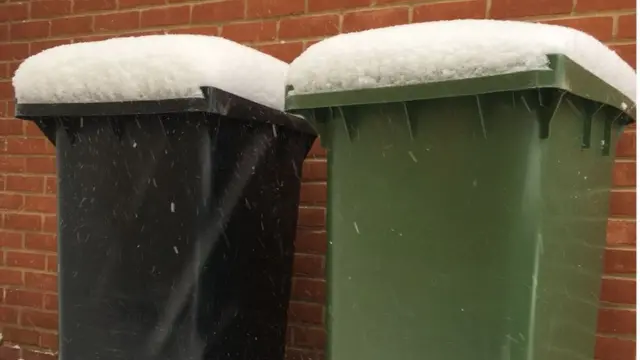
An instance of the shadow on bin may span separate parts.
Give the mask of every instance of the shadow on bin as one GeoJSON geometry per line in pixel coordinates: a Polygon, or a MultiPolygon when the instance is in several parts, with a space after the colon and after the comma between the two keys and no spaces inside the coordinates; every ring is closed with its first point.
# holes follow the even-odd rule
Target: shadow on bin
{"type": "Polygon", "coordinates": [[[58,179],[60,326],[60,355],[63,360],[98,359],[180,360],[195,359],[226,360],[270,360],[283,358],[302,163],[316,136],[312,129],[301,119],[257,104],[214,88],[201,88],[205,99],[193,99],[86,104],[18,104],[17,117],[34,121],[56,146],[58,179]]]}

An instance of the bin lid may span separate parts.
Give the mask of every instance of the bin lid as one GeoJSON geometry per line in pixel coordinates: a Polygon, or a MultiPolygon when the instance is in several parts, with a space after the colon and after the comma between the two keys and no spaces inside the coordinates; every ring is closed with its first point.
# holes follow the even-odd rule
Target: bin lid
{"type": "Polygon", "coordinates": [[[17,69],[13,78],[16,100],[19,104],[120,102],[196,98],[204,98],[200,87],[214,87],[271,108],[282,110],[284,106],[284,87],[288,64],[262,52],[220,37],[200,35],[181,34],[177,35],[156,35],[116,38],[98,41],[62,45],[48,49],[26,59],[17,69]]]}
{"type": "Polygon", "coordinates": [[[149,100],[143,101],[135,101],[88,103],[42,104],[16,104],[16,118],[41,121],[50,118],[60,118],[71,119],[89,116],[102,116],[106,117],[136,115],[153,115],[187,113],[207,113],[235,119],[258,121],[263,121],[313,135],[318,135],[311,124],[299,115],[291,114],[265,106],[213,87],[201,87],[202,98],[171,99],[156,101],[149,100]]]}
{"type": "Polygon", "coordinates": [[[567,91],[577,96],[614,107],[635,119],[636,72],[611,49],[586,33],[562,26],[514,21],[484,20],[454,20],[396,26],[340,35],[322,41],[311,46],[292,63],[288,73],[286,107],[289,110],[408,101],[544,88],[553,88],[567,91]]]}
{"type": "Polygon", "coordinates": [[[224,38],[200,35],[151,35],[135,37],[115,38],[107,40],[57,46],[30,57],[19,66],[13,79],[16,99],[16,117],[31,120],[54,117],[111,116],[204,112],[232,118],[265,121],[316,135],[311,125],[299,116],[284,113],[284,88],[288,64],[271,56],[224,38]]]}

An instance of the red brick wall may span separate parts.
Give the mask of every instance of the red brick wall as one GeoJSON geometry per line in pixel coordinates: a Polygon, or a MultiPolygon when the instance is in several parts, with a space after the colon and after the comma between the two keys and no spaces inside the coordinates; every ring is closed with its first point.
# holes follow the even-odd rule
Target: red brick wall
{"type": "MultiPolygon", "coordinates": [[[[294,59],[304,48],[324,37],[344,32],[404,23],[459,18],[519,18],[567,25],[589,32],[615,49],[626,60],[635,65],[636,28],[634,0],[472,0],[450,1],[418,0],[125,0],[0,0],[0,211],[2,215],[0,226],[0,323],[5,343],[0,349],[0,360],[42,360],[55,358],[57,338],[55,166],[52,147],[34,125],[13,119],[11,76],[22,59],[54,45],[111,37],[122,34],[161,33],[197,33],[219,35],[247,44],[287,61],[294,59]]],[[[635,186],[636,182],[635,161],[636,134],[634,128],[626,132],[618,148],[616,165],[613,177],[616,188],[612,194],[611,216],[601,298],[602,304],[596,353],[599,360],[635,360],[635,243],[635,186]]],[[[322,358],[325,283],[323,279],[326,236],[323,230],[326,181],[326,165],[323,150],[317,145],[305,164],[296,259],[288,353],[291,360],[316,360],[322,358]]]]}

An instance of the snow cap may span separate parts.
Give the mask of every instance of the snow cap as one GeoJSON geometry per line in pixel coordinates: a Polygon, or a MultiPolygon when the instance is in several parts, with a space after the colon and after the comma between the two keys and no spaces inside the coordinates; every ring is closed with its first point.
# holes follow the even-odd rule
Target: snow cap
{"type": "Polygon", "coordinates": [[[219,37],[199,35],[151,35],[136,37],[115,38],[101,41],[63,45],[48,49],[26,59],[18,68],[13,79],[17,102],[21,104],[89,103],[196,98],[203,98],[200,86],[214,87],[268,107],[280,110],[284,109],[284,88],[288,64],[273,57],[246,46],[219,37]]]}
{"type": "Polygon", "coordinates": [[[528,22],[489,20],[453,20],[395,26],[339,35],[322,41],[311,46],[292,63],[289,70],[287,83],[294,88],[290,94],[304,94],[419,84],[506,74],[525,71],[550,69],[547,55],[555,54],[564,55],[613,87],[629,98],[636,99],[636,75],[634,70],[612,50],[593,37],[581,31],[561,26],[528,22]]]}

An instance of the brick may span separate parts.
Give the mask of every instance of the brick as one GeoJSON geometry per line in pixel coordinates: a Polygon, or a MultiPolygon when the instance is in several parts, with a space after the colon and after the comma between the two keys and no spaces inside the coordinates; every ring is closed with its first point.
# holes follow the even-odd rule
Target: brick
{"type": "Polygon", "coordinates": [[[14,43],[16,44],[9,43],[4,44],[0,44],[0,61],[6,61],[23,60],[29,56],[29,44],[23,43],[14,43]]]}
{"type": "Polygon", "coordinates": [[[12,232],[4,231],[0,230],[0,247],[7,248],[23,248],[23,232],[12,232]]]}
{"type": "Polygon", "coordinates": [[[293,265],[293,269],[294,275],[315,278],[323,278],[325,274],[324,263],[324,256],[320,255],[306,254],[295,254],[293,265]]]}
{"type": "Polygon", "coordinates": [[[544,21],[544,23],[563,26],[576,29],[589,34],[601,41],[608,41],[613,39],[613,17],[609,16],[600,16],[598,17],[574,18],[554,20],[544,21]]]}
{"type": "Polygon", "coordinates": [[[323,360],[325,356],[322,356],[322,353],[316,350],[302,349],[287,347],[285,350],[285,360],[323,360]]]}
{"type": "Polygon", "coordinates": [[[94,30],[98,31],[121,31],[141,28],[140,27],[140,12],[129,11],[131,12],[125,12],[95,16],[94,30]]]}
{"type": "Polygon", "coordinates": [[[333,10],[344,9],[348,9],[362,7],[366,7],[370,5],[371,0],[308,0],[308,8],[310,12],[315,12],[333,10]]]}
{"type": "Polygon", "coordinates": [[[5,24],[0,24],[0,42],[10,41],[9,40],[9,24],[7,23],[5,24]]]}
{"type": "Polygon", "coordinates": [[[321,41],[323,39],[317,39],[315,40],[305,40],[303,43],[303,48],[305,51],[310,47],[315,44],[321,41]]]}
{"type": "Polygon", "coordinates": [[[0,4],[0,23],[5,22],[16,21],[23,20],[28,18],[29,14],[28,2],[24,1],[26,2],[16,3],[0,4]]]}
{"type": "Polygon", "coordinates": [[[190,22],[190,6],[181,6],[179,7],[161,8],[145,10],[141,12],[141,27],[156,27],[187,24],[190,22]]]}
{"type": "Polygon", "coordinates": [[[45,216],[44,218],[44,222],[43,231],[45,232],[56,233],[57,231],[57,218],[54,214],[53,216],[45,216]]]}
{"type": "Polygon", "coordinates": [[[41,350],[40,350],[23,349],[23,359],[20,360],[59,360],[58,355],[55,353],[49,352],[45,352],[41,350]]]}
{"type": "Polygon", "coordinates": [[[307,40],[303,41],[303,50],[306,50],[313,45],[321,41],[323,39],[318,39],[314,40],[307,40]]]}
{"type": "Polygon", "coordinates": [[[319,139],[317,139],[312,145],[312,147],[309,152],[308,157],[313,159],[318,158],[326,158],[326,149],[323,148],[319,139]]]}
{"type": "Polygon", "coordinates": [[[5,214],[5,228],[18,230],[37,231],[41,230],[42,223],[40,215],[26,214],[5,214]]]}
{"type": "Polygon", "coordinates": [[[83,36],[74,38],[73,41],[75,43],[81,43],[86,42],[99,41],[126,36],[127,35],[121,34],[117,35],[101,35],[83,36]]]}
{"type": "Polygon", "coordinates": [[[531,16],[570,14],[573,8],[573,0],[492,0],[490,11],[490,16],[497,19],[512,18],[531,16]]]}
{"type": "Polygon", "coordinates": [[[306,204],[321,204],[326,202],[327,194],[327,183],[301,183],[300,202],[306,204]]]}
{"type": "Polygon", "coordinates": [[[340,32],[340,20],[338,15],[332,14],[328,15],[310,16],[282,19],[280,23],[279,34],[279,39],[289,39],[313,37],[321,37],[335,35],[340,32]]]}
{"type": "Polygon", "coordinates": [[[170,31],[170,33],[175,34],[196,34],[214,36],[218,36],[220,32],[220,28],[214,25],[212,26],[201,26],[193,27],[182,29],[175,29],[170,31]]]}
{"type": "Polygon", "coordinates": [[[124,9],[145,6],[162,5],[166,5],[164,0],[119,0],[120,9],[124,9]]]}
{"type": "Polygon", "coordinates": [[[9,100],[13,99],[13,88],[10,81],[4,81],[4,82],[0,82],[0,100],[9,100]]]}
{"type": "Polygon", "coordinates": [[[38,176],[8,175],[6,179],[6,190],[9,191],[21,192],[32,193],[42,193],[44,190],[44,177],[38,176]]]}
{"type": "Polygon", "coordinates": [[[10,40],[27,40],[48,37],[50,32],[50,22],[46,20],[40,21],[35,21],[16,23],[12,23],[10,26],[10,40]]]}
{"type": "Polygon", "coordinates": [[[57,252],[57,240],[55,235],[50,234],[28,233],[25,236],[25,248],[27,249],[48,251],[57,252]]]}
{"type": "Polygon", "coordinates": [[[607,277],[602,279],[601,301],[620,304],[636,304],[636,279],[623,278],[607,277]]]}
{"type": "Polygon", "coordinates": [[[14,345],[10,344],[3,344],[5,345],[0,345],[0,359],[7,360],[17,360],[22,359],[21,354],[21,349],[19,348],[14,347],[14,345]]]}
{"type": "Polygon", "coordinates": [[[58,264],[57,255],[47,255],[47,270],[48,272],[57,273],[59,269],[58,268],[58,264]]]}
{"type": "Polygon", "coordinates": [[[59,345],[59,341],[58,336],[56,333],[41,333],[40,336],[40,342],[39,346],[45,349],[58,350],[59,345]]]}
{"type": "Polygon", "coordinates": [[[619,220],[613,220],[609,219],[607,227],[607,244],[612,246],[627,245],[636,245],[636,225],[635,221],[619,220]]]}
{"type": "Polygon", "coordinates": [[[73,13],[79,13],[97,11],[108,10],[112,10],[116,9],[117,5],[116,0],[74,0],[73,13]]]}
{"type": "Polygon", "coordinates": [[[616,157],[635,157],[636,153],[636,131],[624,131],[618,141],[616,151],[616,157]]]}
{"type": "Polygon", "coordinates": [[[325,254],[327,250],[327,241],[326,232],[322,231],[303,229],[298,229],[296,236],[295,245],[296,251],[301,253],[320,254],[325,254]]]}
{"type": "Polygon", "coordinates": [[[613,176],[613,186],[622,187],[635,187],[636,183],[636,162],[624,162],[618,161],[614,163],[613,176]]]}
{"type": "Polygon", "coordinates": [[[47,49],[71,43],[71,40],[65,39],[61,40],[54,40],[38,41],[30,43],[30,55],[34,55],[38,53],[47,49]]]}
{"type": "Polygon", "coordinates": [[[627,216],[634,217],[636,214],[636,195],[635,191],[612,191],[610,197],[610,212],[612,216],[627,216]]]}
{"type": "Polygon", "coordinates": [[[302,177],[303,181],[327,181],[327,164],[325,160],[307,160],[303,163],[302,172],[302,177]]]}
{"type": "Polygon", "coordinates": [[[31,8],[31,18],[37,19],[44,18],[49,18],[60,17],[71,14],[71,6],[72,4],[70,0],[30,0],[31,8]]]}
{"type": "Polygon", "coordinates": [[[635,69],[636,65],[636,44],[629,44],[625,45],[614,45],[609,47],[616,52],[619,56],[635,69]]]}
{"type": "Polygon", "coordinates": [[[0,209],[11,209],[16,210],[21,209],[24,203],[23,195],[14,194],[10,194],[0,193],[0,209]]]}
{"type": "Polygon", "coordinates": [[[39,311],[31,310],[23,310],[20,319],[20,323],[24,326],[32,326],[40,328],[58,330],[58,315],[54,313],[47,313],[39,311]]]}
{"type": "Polygon", "coordinates": [[[27,136],[36,137],[44,137],[44,135],[38,126],[33,123],[34,122],[28,121],[23,121],[25,133],[27,136]]]}
{"type": "MultiPolygon", "coordinates": [[[[8,64],[9,66],[9,71],[10,77],[14,75],[21,62],[20,61],[16,61],[8,64]]],[[[14,99],[9,99],[12,100],[8,102],[8,110],[7,110],[9,115],[12,116],[15,114],[15,104],[14,99]]]]}
{"type": "Polygon", "coordinates": [[[58,295],[54,294],[44,294],[44,308],[47,310],[57,311],[59,306],[58,301],[58,295]]]}
{"type": "Polygon", "coordinates": [[[194,4],[192,11],[192,23],[202,23],[217,22],[237,20],[244,18],[244,1],[234,0],[227,1],[201,4],[194,4]]]}
{"type": "Polygon", "coordinates": [[[23,306],[37,308],[43,308],[43,294],[38,292],[34,292],[21,290],[17,289],[5,289],[5,295],[4,302],[9,305],[23,306]]]}
{"type": "Polygon", "coordinates": [[[311,301],[319,303],[324,304],[326,300],[326,282],[323,280],[314,279],[294,278],[292,288],[292,293],[291,298],[296,300],[311,301]]]}
{"type": "Polygon", "coordinates": [[[20,157],[6,156],[0,156],[0,172],[9,173],[24,172],[26,168],[25,158],[20,157]]]}
{"type": "Polygon", "coordinates": [[[26,159],[26,171],[30,173],[43,174],[55,174],[56,170],[56,165],[54,157],[30,157],[26,159]]]}
{"type": "Polygon", "coordinates": [[[286,62],[289,63],[291,62],[302,53],[303,46],[303,42],[292,42],[288,43],[282,43],[266,45],[261,46],[257,49],[274,57],[286,62]]]}
{"type": "Polygon", "coordinates": [[[294,345],[299,346],[312,348],[317,349],[324,349],[326,342],[326,335],[325,330],[321,328],[301,327],[296,326],[292,327],[294,340],[294,345]]]}
{"type": "Polygon", "coordinates": [[[608,308],[610,309],[599,309],[598,326],[598,332],[605,334],[636,334],[636,311],[631,309],[608,308]]]}
{"type": "Polygon", "coordinates": [[[3,286],[12,285],[23,285],[23,275],[22,271],[5,269],[0,269],[0,282],[3,286]]]}
{"type": "Polygon", "coordinates": [[[42,155],[47,153],[46,142],[47,140],[43,139],[23,138],[7,138],[6,141],[6,152],[12,154],[23,154],[27,155],[36,154],[42,155]]]}
{"type": "Polygon", "coordinates": [[[604,272],[607,274],[619,274],[626,273],[628,274],[635,273],[636,269],[636,250],[618,249],[613,249],[606,249],[604,257],[604,272]]]}
{"type": "Polygon", "coordinates": [[[0,306],[0,321],[1,323],[5,323],[16,324],[18,319],[18,313],[17,309],[13,308],[10,308],[2,306],[1,308],[0,306]]]}
{"type": "Polygon", "coordinates": [[[486,7],[485,1],[481,0],[473,0],[471,1],[465,1],[447,2],[419,5],[413,8],[413,22],[424,22],[444,20],[467,19],[485,19],[486,7]]]}
{"type": "Polygon", "coordinates": [[[54,36],[68,35],[87,34],[93,32],[93,17],[89,16],[81,16],[77,17],[71,17],[60,19],[55,19],[51,21],[51,34],[54,36]]]}
{"type": "Polygon", "coordinates": [[[405,24],[409,22],[409,11],[407,7],[394,8],[368,11],[350,12],[345,14],[343,20],[342,31],[345,33],[353,32],[396,25],[405,24]]]}
{"type": "Polygon", "coordinates": [[[24,208],[25,211],[34,212],[38,212],[51,214],[52,213],[56,213],[57,207],[57,201],[55,197],[49,196],[44,196],[28,195],[25,197],[24,208]]]}
{"type": "Polygon", "coordinates": [[[600,336],[596,336],[595,358],[599,360],[636,360],[636,344],[634,340],[628,339],[623,339],[611,337],[600,336]]]}
{"type": "Polygon", "coordinates": [[[45,270],[46,262],[46,256],[42,254],[12,251],[6,251],[6,265],[11,267],[15,267],[26,268],[37,270],[45,270]]]}
{"type": "Polygon", "coordinates": [[[575,11],[578,12],[591,12],[612,10],[635,9],[636,4],[635,0],[577,0],[575,11]]]}
{"type": "Polygon", "coordinates": [[[247,5],[247,9],[246,13],[248,18],[264,18],[289,15],[303,13],[305,9],[304,0],[289,0],[285,1],[279,0],[246,0],[247,5]]]}
{"type": "Polygon", "coordinates": [[[11,327],[4,327],[2,331],[3,340],[13,343],[24,345],[31,345],[38,346],[40,341],[40,336],[38,332],[34,330],[23,329],[11,327]]]}
{"type": "Polygon", "coordinates": [[[306,323],[317,324],[321,325],[324,321],[324,306],[320,304],[308,303],[304,302],[292,301],[289,304],[288,315],[289,321],[293,323],[306,323]]]}
{"type": "Polygon", "coordinates": [[[23,133],[22,126],[22,122],[12,119],[7,120],[3,119],[0,122],[0,136],[15,135],[22,135],[23,133]]]}
{"type": "Polygon", "coordinates": [[[618,19],[618,27],[616,37],[618,39],[631,39],[635,40],[637,31],[636,20],[636,14],[631,14],[629,15],[621,15],[618,19]]]}
{"type": "Polygon", "coordinates": [[[45,193],[50,194],[56,194],[57,192],[57,179],[53,177],[48,177],[46,178],[45,189],[45,193]]]}
{"type": "Polygon", "coordinates": [[[299,209],[298,218],[298,225],[302,227],[320,227],[324,226],[325,222],[325,208],[310,208],[304,207],[299,209]]]}
{"type": "Polygon", "coordinates": [[[260,21],[262,22],[238,23],[234,23],[223,26],[220,33],[222,37],[238,42],[245,42],[245,43],[275,40],[277,36],[277,23],[274,21],[260,21]]]}
{"type": "Polygon", "coordinates": [[[30,289],[33,289],[47,291],[57,291],[57,275],[39,273],[31,272],[25,272],[25,286],[30,289]]]}

